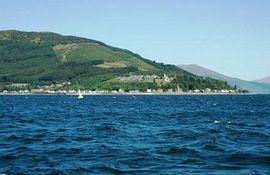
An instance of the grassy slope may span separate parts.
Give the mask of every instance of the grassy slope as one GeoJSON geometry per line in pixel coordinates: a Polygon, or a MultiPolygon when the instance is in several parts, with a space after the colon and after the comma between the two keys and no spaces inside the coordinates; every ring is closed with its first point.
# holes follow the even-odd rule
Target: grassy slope
{"type": "Polygon", "coordinates": [[[58,58],[62,62],[69,62],[71,61],[82,62],[98,60],[102,60],[105,62],[112,63],[116,63],[114,64],[105,64],[104,68],[109,67],[107,68],[118,67],[124,67],[133,66],[138,67],[141,71],[145,71],[158,70],[158,69],[151,65],[136,57],[130,54],[120,51],[110,49],[112,48],[107,47],[94,43],[81,43],[77,44],[68,44],[64,45],[60,44],[55,46],[54,49],[56,51],[58,58]]]}

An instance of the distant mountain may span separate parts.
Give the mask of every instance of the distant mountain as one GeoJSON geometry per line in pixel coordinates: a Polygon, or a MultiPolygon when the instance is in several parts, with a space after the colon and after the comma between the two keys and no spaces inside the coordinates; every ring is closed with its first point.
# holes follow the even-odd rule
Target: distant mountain
{"type": "Polygon", "coordinates": [[[225,81],[232,86],[236,86],[238,88],[247,90],[252,93],[267,94],[269,94],[270,92],[270,85],[268,84],[255,82],[242,80],[237,78],[235,78],[228,76],[222,74],[206,68],[193,64],[189,64],[191,65],[179,65],[180,68],[196,75],[204,77],[209,77],[220,80],[225,81]]]}
{"type": "Polygon", "coordinates": [[[29,89],[42,87],[68,82],[72,82],[65,85],[64,89],[77,89],[76,82],[79,82],[81,89],[93,89],[115,90],[120,89],[127,90],[140,90],[144,91],[149,88],[154,89],[175,89],[178,85],[185,91],[193,89],[203,89],[209,87],[213,89],[231,88],[229,85],[222,81],[210,79],[204,79],[188,72],[174,65],[168,65],[143,58],[139,55],[127,50],[110,46],[102,42],[90,39],[74,36],[65,36],[60,34],[49,32],[25,32],[12,30],[0,31],[0,90],[11,87],[7,85],[24,83],[29,85],[29,89]],[[142,76],[151,75],[155,75],[162,78],[164,74],[172,78],[173,81],[158,81],[151,79],[144,79],[140,81],[125,81],[119,80],[119,77],[128,77],[136,75],[142,76]]]}
{"type": "Polygon", "coordinates": [[[255,82],[263,83],[270,84],[270,76],[264,78],[263,79],[255,80],[255,82]]]}

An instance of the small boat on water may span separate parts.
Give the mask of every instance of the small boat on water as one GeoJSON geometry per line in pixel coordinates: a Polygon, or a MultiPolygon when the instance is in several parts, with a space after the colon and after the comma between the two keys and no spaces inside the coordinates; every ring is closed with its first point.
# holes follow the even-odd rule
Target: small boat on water
{"type": "Polygon", "coordinates": [[[79,89],[78,94],[78,99],[83,99],[84,98],[79,89]]]}
{"type": "Polygon", "coordinates": [[[78,93],[78,99],[83,99],[84,98],[79,88],[78,83],[77,81],[78,93]]]}

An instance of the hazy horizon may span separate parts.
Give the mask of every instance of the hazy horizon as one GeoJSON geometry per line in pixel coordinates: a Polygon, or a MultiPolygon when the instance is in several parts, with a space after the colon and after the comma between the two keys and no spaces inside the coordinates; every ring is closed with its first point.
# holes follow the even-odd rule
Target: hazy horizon
{"type": "Polygon", "coordinates": [[[76,1],[64,0],[54,1],[50,0],[46,1],[24,0],[26,1],[6,0],[1,0],[0,13],[0,30],[45,31],[55,32],[66,35],[74,35],[98,40],[114,46],[130,50],[139,54],[145,58],[171,64],[196,64],[211,69],[220,73],[246,80],[251,80],[260,79],[270,75],[270,71],[269,67],[270,63],[270,52],[269,48],[270,42],[270,23],[269,25],[270,14],[269,9],[270,1],[264,0],[255,1],[249,0],[241,0],[237,1],[229,0],[219,0],[221,1],[207,0],[203,1],[197,0],[176,0],[164,1],[160,0],[136,1],[129,1],[119,0],[113,1],[99,0],[84,0],[76,1]]]}

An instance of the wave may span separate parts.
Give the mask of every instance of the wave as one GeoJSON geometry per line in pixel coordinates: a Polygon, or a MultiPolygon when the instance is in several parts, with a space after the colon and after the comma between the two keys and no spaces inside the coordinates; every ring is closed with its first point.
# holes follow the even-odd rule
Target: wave
{"type": "Polygon", "coordinates": [[[51,143],[61,144],[59,143],[69,143],[70,141],[64,137],[58,137],[53,141],[51,143]]]}
{"type": "Polygon", "coordinates": [[[148,168],[116,168],[115,166],[111,165],[103,165],[99,167],[96,168],[102,173],[106,173],[119,174],[123,174],[138,173],[146,173],[150,171],[148,168]]]}
{"type": "Polygon", "coordinates": [[[270,155],[262,155],[253,153],[241,152],[238,152],[234,153],[230,153],[226,155],[223,155],[225,156],[218,161],[221,163],[227,163],[229,162],[230,164],[247,165],[245,166],[253,165],[264,164],[262,165],[270,166],[270,155]]]}
{"type": "Polygon", "coordinates": [[[197,158],[201,159],[203,157],[199,151],[195,149],[191,148],[181,147],[171,147],[169,148],[165,151],[164,152],[160,152],[160,154],[175,156],[188,157],[193,158],[197,158]]]}

